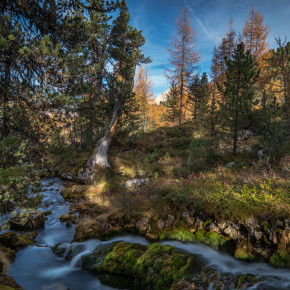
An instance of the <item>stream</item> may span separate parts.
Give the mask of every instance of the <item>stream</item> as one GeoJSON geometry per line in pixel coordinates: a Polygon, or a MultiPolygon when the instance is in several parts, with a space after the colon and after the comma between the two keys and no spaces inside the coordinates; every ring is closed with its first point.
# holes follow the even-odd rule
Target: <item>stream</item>
{"type": "MultiPolygon", "coordinates": [[[[132,243],[139,243],[145,245],[150,243],[144,237],[130,234],[119,236],[109,241],[101,241],[97,239],[87,241],[82,244],[82,251],[69,262],[53,253],[50,247],[58,243],[65,244],[69,244],[73,239],[75,229],[74,225],[68,228],[65,223],[59,221],[60,215],[65,214],[69,211],[70,203],[65,201],[59,192],[64,188],[63,181],[57,178],[48,179],[42,180],[43,194],[44,197],[39,210],[44,211],[51,210],[52,214],[48,215],[43,229],[38,230],[38,234],[35,245],[26,248],[18,251],[15,259],[12,263],[9,272],[19,285],[23,286],[25,290],[65,290],[116,289],[102,284],[98,276],[92,274],[78,267],[80,261],[83,256],[89,254],[99,244],[111,243],[113,241],[124,241],[132,243]]],[[[265,280],[254,286],[252,289],[290,289],[290,269],[276,269],[264,263],[248,263],[237,260],[228,255],[220,253],[206,246],[175,241],[162,241],[163,244],[171,245],[185,252],[199,255],[206,265],[210,266],[222,273],[249,274],[260,276],[266,276],[265,280]]]]}

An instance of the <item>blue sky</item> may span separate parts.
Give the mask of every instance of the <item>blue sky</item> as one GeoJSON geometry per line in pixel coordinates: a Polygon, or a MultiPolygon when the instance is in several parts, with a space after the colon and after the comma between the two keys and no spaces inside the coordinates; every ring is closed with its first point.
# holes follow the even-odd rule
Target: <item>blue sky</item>
{"type": "Polygon", "coordinates": [[[168,67],[168,55],[165,47],[169,44],[169,38],[173,36],[176,28],[175,19],[179,14],[183,6],[187,5],[191,12],[192,27],[195,28],[198,34],[198,47],[202,54],[202,57],[199,65],[201,72],[206,71],[208,73],[214,46],[218,44],[225,35],[230,17],[234,17],[234,27],[237,33],[241,31],[250,8],[254,5],[256,9],[264,16],[264,23],[270,27],[270,33],[268,39],[271,48],[276,48],[275,37],[279,34],[283,40],[287,35],[290,42],[290,0],[126,0],[131,17],[132,25],[142,31],[146,39],[146,43],[143,49],[146,56],[151,56],[152,62],[148,66],[153,84],[154,95],[157,96],[169,87],[168,82],[164,74],[164,66],[168,67]]]}

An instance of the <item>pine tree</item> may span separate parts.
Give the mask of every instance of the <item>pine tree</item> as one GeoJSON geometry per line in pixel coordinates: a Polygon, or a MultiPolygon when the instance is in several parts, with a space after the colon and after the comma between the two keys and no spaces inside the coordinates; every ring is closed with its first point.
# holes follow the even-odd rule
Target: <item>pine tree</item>
{"type": "Polygon", "coordinates": [[[224,83],[224,90],[219,85],[219,88],[223,95],[225,100],[225,104],[223,107],[224,118],[225,124],[229,125],[233,140],[233,153],[236,154],[238,133],[241,128],[248,125],[250,114],[253,108],[254,100],[254,83],[258,80],[259,72],[254,56],[252,56],[249,50],[245,52],[245,48],[243,43],[237,44],[237,47],[233,59],[227,60],[226,80],[224,83]]]}
{"type": "Polygon", "coordinates": [[[178,119],[179,114],[178,103],[178,88],[175,82],[173,81],[172,80],[169,91],[167,94],[167,99],[165,103],[164,101],[164,105],[166,108],[166,120],[170,122],[172,122],[172,126],[174,126],[178,119]]]}
{"type": "Polygon", "coordinates": [[[200,59],[200,55],[197,49],[197,34],[195,30],[191,27],[191,22],[189,10],[185,8],[181,10],[181,14],[176,20],[177,29],[174,36],[171,40],[171,48],[168,48],[168,52],[170,57],[169,61],[173,68],[166,70],[166,76],[172,81],[174,80],[179,88],[179,125],[181,125],[184,114],[184,108],[185,104],[184,100],[187,87],[187,80],[191,78],[195,69],[197,68],[197,65],[200,59]]]}
{"type": "Polygon", "coordinates": [[[189,87],[189,98],[188,96],[190,106],[193,113],[194,119],[197,119],[198,110],[199,108],[199,104],[201,96],[200,81],[199,74],[195,75],[192,82],[189,87]]]}
{"type": "Polygon", "coordinates": [[[111,141],[115,134],[117,126],[123,112],[128,113],[132,107],[132,103],[135,99],[135,95],[133,91],[134,77],[136,66],[142,63],[148,62],[151,60],[145,58],[141,51],[140,47],[144,44],[145,40],[140,31],[129,25],[130,17],[128,12],[128,8],[124,0],[118,4],[119,14],[112,23],[113,27],[112,27],[108,54],[111,58],[110,63],[114,65],[112,73],[107,76],[106,82],[108,90],[107,89],[106,96],[111,109],[108,112],[107,118],[109,121],[103,135],[99,141],[93,154],[88,160],[85,166],[86,171],[91,173],[95,168],[96,166],[105,167],[110,167],[108,161],[107,154],[111,141]]]}

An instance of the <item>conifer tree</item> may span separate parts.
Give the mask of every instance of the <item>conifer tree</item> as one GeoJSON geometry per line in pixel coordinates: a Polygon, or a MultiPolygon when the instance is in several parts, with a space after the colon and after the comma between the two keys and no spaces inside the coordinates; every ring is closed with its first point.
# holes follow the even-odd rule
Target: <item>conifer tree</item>
{"type": "Polygon", "coordinates": [[[170,122],[172,122],[172,126],[174,126],[178,119],[179,114],[178,103],[178,88],[175,82],[173,81],[172,80],[169,91],[167,94],[167,98],[165,102],[164,101],[164,105],[166,108],[166,120],[170,122]]]}
{"type": "Polygon", "coordinates": [[[277,91],[283,94],[283,108],[285,112],[287,122],[290,122],[289,110],[290,104],[289,96],[290,92],[290,42],[286,43],[286,38],[283,43],[280,37],[277,37],[276,40],[278,46],[277,51],[272,53],[270,60],[270,65],[269,69],[272,71],[272,77],[277,81],[278,79],[280,84],[277,91]]]}
{"type": "Polygon", "coordinates": [[[219,85],[219,88],[223,95],[225,100],[225,104],[223,107],[224,118],[225,124],[229,125],[231,134],[233,139],[233,153],[236,155],[238,134],[240,129],[247,126],[249,122],[249,117],[253,107],[254,101],[254,83],[258,80],[259,72],[254,56],[252,56],[249,50],[245,52],[244,43],[238,44],[232,59],[227,60],[226,80],[224,83],[224,90],[219,85]]]}
{"type": "Polygon", "coordinates": [[[141,117],[143,121],[143,132],[146,132],[147,128],[148,118],[149,103],[150,99],[153,95],[152,88],[152,83],[150,79],[149,78],[148,69],[149,68],[145,67],[145,71],[141,65],[140,67],[135,80],[135,88],[134,88],[136,95],[136,99],[137,103],[139,106],[139,111],[141,115],[141,117]]]}
{"type": "Polygon", "coordinates": [[[268,26],[264,24],[264,18],[253,6],[250,10],[247,18],[244,25],[243,30],[242,40],[245,45],[245,49],[250,51],[251,54],[256,57],[258,63],[261,65],[263,60],[263,56],[267,53],[268,49],[268,45],[267,38],[269,34],[269,30],[268,26]]]}
{"type": "Polygon", "coordinates": [[[125,1],[122,1],[118,4],[119,14],[113,22],[111,31],[110,44],[108,53],[112,59],[111,62],[114,65],[112,73],[108,75],[106,81],[108,89],[107,96],[110,106],[109,114],[107,116],[107,120],[109,120],[103,135],[99,141],[94,152],[85,165],[86,172],[92,173],[96,166],[105,167],[110,167],[108,160],[107,154],[111,141],[115,134],[118,123],[123,112],[128,112],[133,103],[131,102],[135,100],[133,89],[134,79],[136,66],[142,63],[148,62],[151,60],[145,58],[141,51],[140,47],[144,44],[145,40],[140,31],[134,28],[129,23],[130,17],[125,1]]]}
{"type": "Polygon", "coordinates": [[[169,61],[173,68],[166,70],[166,75],[171,81],[175,81],[179,89],[179,125],[181,125],[184,114],[185,99],[185,94],[187,90],[187,82],[192,76],[194,71],[197,67],[197,65],[200,59],[200,55],[197,49],[197,33],[191,26],[190,12],[187,7],[181,10],[181,14],[176,20],[177,29],[174,36],[171,40],[171,48],[168,48],[168,52],[170,57],[169,61]]]}

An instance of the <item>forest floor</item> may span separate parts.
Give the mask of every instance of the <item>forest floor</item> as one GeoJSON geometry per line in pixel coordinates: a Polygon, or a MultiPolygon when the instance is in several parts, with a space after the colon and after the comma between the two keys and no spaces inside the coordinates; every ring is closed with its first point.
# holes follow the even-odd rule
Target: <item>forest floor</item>
{"type": "MultiPolygon", "coordinates": [[[[191,242],[205,243],[217,249],[228,252],[238,258],[249,261],[257,260],[269,262],[275,266],[290,267],[290,233],[289,229],[290,217],[289,177],[290,167],[290,143],[285,141],[279,149],[281,158],[274,163],[271,153],[259,162],[258,151],[262,149],[260,136],[253,136],[238,143],[238,153],[234,156],[231,152],[230,147],[221,141],[214,157],[208,158],[208,142],[199,128],[190,122],[180,127],[160,128],[134,139],[115,141],[109,153],[110,169],[101,169],[96,173],[97,185],[88,185],[77,182],[68,182],[65,189],[62,193],[64,197],[74,202],[69,215],[61,218],[68,223],[78,222],[74,240],[85,240],[91,238],[105,239],[120,232],[132,232],[141,234],[151,240],[174,239],[191,242]],[[127,180],[148,178],[150,182],[142,186],[128,189],[124,186],[127,180]],[[80,220],[76,220],[74,212],[80,212],[80,220]],[[233,166],[225,168],[229,162],[234,162],[233,166]]],[[[53,168],[54,174],[71,173],[76,174],[90,154],[71,149],[50,158],[51,162],[57,165],[53,168]]]]}

